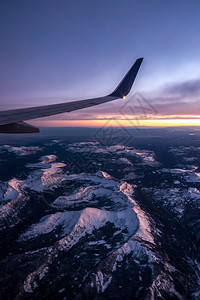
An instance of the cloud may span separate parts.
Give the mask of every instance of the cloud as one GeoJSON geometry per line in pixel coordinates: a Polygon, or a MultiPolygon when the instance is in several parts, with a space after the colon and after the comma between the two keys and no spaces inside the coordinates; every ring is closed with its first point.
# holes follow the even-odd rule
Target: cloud
{"type": "Polygon", "coordinates": [[[193,97],[199,95],[200,97],[200,79],[195,79],[197,80],[191,80],[173,84],[169,85],[164,88],[164,92],[165,92],[168,94],[181,97],[193,97]]]}
{"type": "Polygon", "coordinates": [[[148,93],[146,98],[149,103],[157,110],[158,114],[163,116],[172,115],[200,115],[200,79],[196,79],[194,80],[190,80],[182,82],[175,83],[163,86],[158,90],[151,94],[148,99],[148,93]]]}

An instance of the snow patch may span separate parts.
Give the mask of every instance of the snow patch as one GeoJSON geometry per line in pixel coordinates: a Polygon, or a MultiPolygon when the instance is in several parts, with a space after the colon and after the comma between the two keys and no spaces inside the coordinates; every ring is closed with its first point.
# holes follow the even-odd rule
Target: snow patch
{"type": "Polygon", "coordinates": [[[7,150],[9,152],[14,153],[18,156],[24,156],[34,154],[39,151],[43,151],[41,150],[43,149],[37,146],[32,146],[28,147],[24,146],[20,147],[16,147],[8,145],[3,145],[5,146],[0,146],[0,150],[7,150]]]}

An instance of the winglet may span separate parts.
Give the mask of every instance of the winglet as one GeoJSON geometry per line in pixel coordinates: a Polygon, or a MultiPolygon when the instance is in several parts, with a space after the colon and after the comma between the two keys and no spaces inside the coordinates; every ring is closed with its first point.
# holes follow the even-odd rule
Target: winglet
{"type": "Polygon", "coordinates": [[[110,94],[108,95],[111,96],[120,98],[124,98],[130,91],[137,74],[143,60],[143,58],[138,58],[133,65],[127,73],[119,84],[114,91],[110,94]]]}

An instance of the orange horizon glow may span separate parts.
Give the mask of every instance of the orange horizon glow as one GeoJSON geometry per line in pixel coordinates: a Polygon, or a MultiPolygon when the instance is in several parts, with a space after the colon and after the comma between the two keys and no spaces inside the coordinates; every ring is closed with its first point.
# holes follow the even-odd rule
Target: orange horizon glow
{"type": "Polygon", "coordinates": [[[117,127],[166,127],[187,126],[200,126],[200,119],[148,119],[144,120],[137,119],[139,120],[135,120],[127,119],[129,120],[109,119],[103,119],[101,120],[48,120],[34,121],[30,122],[35,126],[46,127],[110,127],[108,126],[117,127]]]}

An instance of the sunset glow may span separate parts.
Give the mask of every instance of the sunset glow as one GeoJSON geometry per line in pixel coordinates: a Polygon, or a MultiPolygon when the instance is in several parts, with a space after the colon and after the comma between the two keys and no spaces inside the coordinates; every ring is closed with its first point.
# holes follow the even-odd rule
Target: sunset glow
{"type": "Polygon", "coordinates": [[[200,126],[200,119],[159,119],[139,120],[133,119],[125,120],[109,119],[111,120],[106,119],[108,120],[62,120],[40,121],[32,121],[31,124],[39,126],[50,127],[106,127],[104,126],[109,127],[109,126],[116,127],[141,127],[145,126],[150,127],[164,127],[185,126],[200,126]]]}

